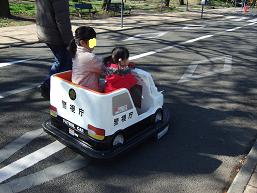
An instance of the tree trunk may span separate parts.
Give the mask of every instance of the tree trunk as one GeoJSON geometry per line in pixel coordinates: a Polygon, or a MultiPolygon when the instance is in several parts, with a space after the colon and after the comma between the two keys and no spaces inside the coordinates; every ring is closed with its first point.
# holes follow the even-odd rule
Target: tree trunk
{"type": "Polygon", "coordinates": [[[179,0],[180,4],[181,5],[185,5],[184,0],[179,0]]]}
{"type": "Polygon", "coordinates": [[[165,0],[165,7],[169,7],[170,1],[171,0],[165,0]]]}
{"type": "Polygon", "coordinates": [[[107,10],[108,9],[107,6],[108,8],[111,3],[111,0],[103,0],[102,8],[103,10],[107,10]]]}
{"type": "Polygon", "coordinates": [[[9,2],[8,0],[0,0],[0,17],[10,17],[10,13],[9,2]]]}

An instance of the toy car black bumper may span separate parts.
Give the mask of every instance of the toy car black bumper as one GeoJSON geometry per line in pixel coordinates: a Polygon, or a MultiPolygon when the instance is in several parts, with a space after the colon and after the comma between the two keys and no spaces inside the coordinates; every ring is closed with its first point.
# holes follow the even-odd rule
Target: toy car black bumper
{"type": "Polygon", "coordinates": [[[158,136],[163,136],[167,131],[169,126],[170,116],[169,112],[168,110],[164,108],[163,111],[163,121],[160,122],[153,126],[150,126],[153,128],[147,128],[143,130],[135,136],[130,139],[126,141],[126,143],[116,148],[112,148],[107,150],[99,150],[86,143],[79,140],[79,139],[75,138],[68,134],[60,130],[51,124],[51,121],[49,120],[43,123],[43,127],[46,132],[53,136],[62,143],[74,149],[83,155],[86,155],[94,158],[101,159],[107,159],[112,158],[125,151],[133,147],[148,138],[152,136],[154,136],[159,139],[160,137],[158,136]]]}

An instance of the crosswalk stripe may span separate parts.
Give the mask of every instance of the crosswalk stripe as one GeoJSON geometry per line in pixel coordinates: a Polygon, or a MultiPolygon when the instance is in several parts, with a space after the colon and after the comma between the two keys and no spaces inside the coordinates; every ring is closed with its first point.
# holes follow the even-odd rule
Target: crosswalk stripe
{"type": "Polygon", "coordinates": [[[3,184],[0,185],[0,193],[15,193],[23,191],[27,189],[44,183],[54,179],[61,176],[72,172],[85,167],[89,164],[89,161],[87,160],[83,157],[79,155],[75,158],[71,160],[55,165],[49,167],[45,169],[35,173],[29,175],[14,179],[11,181],[7,183],[3,184]]]}
{"type": "Polygon", "coordinates": [[[0,163],[7,159],[19,150],[29,143],[34,139],[40,136],[46,135],[42,128],[40,129],[34,130],[26,133],[21,136],[10,143],[0,150],[0,155],[1,155],[0,159],[0,163]]]}
{"type": "Polygon", "coordinates": [[[24,170],[32,166],[40,161],[65,148],[65,145],[64,145],[57,141],[54,142],[30,154],[8,165],[0,169],[0,183],[1,183],[6,180],[24,170]]]}

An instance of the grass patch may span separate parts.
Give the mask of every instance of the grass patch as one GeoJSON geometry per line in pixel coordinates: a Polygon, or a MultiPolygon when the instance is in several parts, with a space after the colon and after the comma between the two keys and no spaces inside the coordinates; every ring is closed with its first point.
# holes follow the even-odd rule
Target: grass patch
{"type": "Polygon", "coordinates": [[[15,26],[22,26],[31,24],[34,22],[26,21],[22,21],[14,19],[4,18],[0,18],[0,27],[4,27],[15,26]]]}
{"type": "Polygon", "coordinates": [[[10,3],[10,11],[12,15],[21,15],[33,17],[35,16],[35,4],[33,3],[23,3],[14,2],[10,3]]]}

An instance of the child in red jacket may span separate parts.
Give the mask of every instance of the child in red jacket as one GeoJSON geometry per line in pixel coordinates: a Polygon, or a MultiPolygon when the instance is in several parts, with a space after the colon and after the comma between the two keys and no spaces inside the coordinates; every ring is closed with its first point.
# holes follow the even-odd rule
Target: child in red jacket
{"type": "Polygon", "coordinates": [[[110,60],[106,67],[106,78],[105,89],[105,93],[108,93],[117,89],[122,88],[126,88],[129,90],[134,86],[136,85],[137,81],[136,77],[131,73],[131,67],[133,67],[129,61],[129,52],[127,48],[123,47],[117,47],[112,50],[112,54],[110,58],[110,60]]]}

